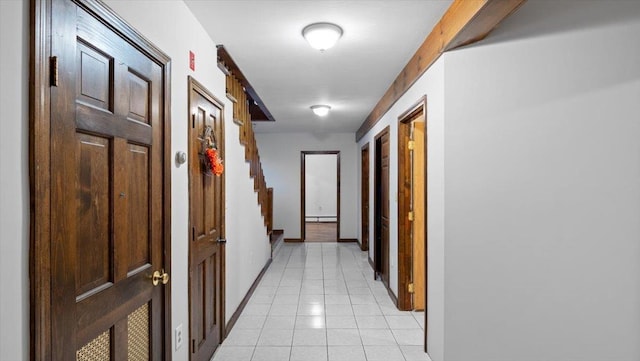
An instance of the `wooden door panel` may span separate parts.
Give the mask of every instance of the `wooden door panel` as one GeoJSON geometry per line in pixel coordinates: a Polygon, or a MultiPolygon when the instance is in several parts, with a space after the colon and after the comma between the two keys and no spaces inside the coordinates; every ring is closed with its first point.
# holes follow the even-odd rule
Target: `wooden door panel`
{"type": "Polygon", "coordinates": [[[149,114],[150,99],[149,85],[150,81],[135,72],[131,69],[128,69],[129,97],[129,110],[127,118],[129,119],[148,124],[150,119],[149,114]]]}
{"type": "Polygon", "coordinates": [[[77,101],[101,109],[112,111],[113,89],[113,58],[101,53],[83,41],[78,41],[77,48],[77,65],[78,69],[77,76],[77,101]]]}
{"type": "Polygon", "coordinates": [[[77,208],[76,226],[78,238],[76,245],[76,270],[75,274],[76,290],[76,297],[81,299],[111,285],[113,281],[112,273],[113,261],[112,255],[109,251],[111,244],[110,230],[111,226],[111,187],[110,170],[112,165],[110,156],[111,148],[109,140],[102,137],[76,133],[77,173],[77,208]]]}
{"type": "Polygon", "coordinates": [[[206,289],[205,285],[207,279],[206,275],[207,271],[207,265],[204,261],[196,264],[191,274],[191,297],[190,304],[192,309],[191,324],[191,338],[199,350],[205,340],[205,311],[194,315],[195,310],[204,310],[206,303],[206,289]]]}
{"type": "Polygon", "coordinates": [[[149,147],[128,143],[125,163],[128,171],[128,191],[125,195],[128,199],[128,240],[127,245],[129,249],[127,264],[127,274],[133,271],[151,263],[152,244],[149,230],[153,227],[149,223],[150,205],[149,162],[149,147]]]}
{"type": "MultiPolygon", "coordinates": [[[[207,287],[207,297],[206,299],[210,306],[206,308],[205,317],[207,328],[207,334],[214,335],[214,337],[220,337],[217,333],[216,327],[220,325],[218,316],[219,316],[218,292],[218,287],[207,287]]],[[[210,256],[207,261],[208,266],[207,271],[207,283],[215,285],[219,284],[220,280],[218,277],[218,272],[219,256],[218,252],[214,252],[210,256]]]]}
{"type": "MultiPolygon", "coordinates": [[[[194,175],[191,179],[191,190],[193,199],[197,199],[201,201],[191,206],[194,231],[195,235],[198,240],[217,240],[219,234],[220,218],[219,214],[220,210],[220,205],[216,200],[220,197],[218,193],[220,189],[219,177],[202,174],[202,166],[199,154],[201,150],[199,143],[191,149],[191,157],[192,161],[191,168],[192,174],[194,175]]],[[[219,113],[216,109],[206,109],[206,102],[202,106],[198,106],[193,120],[193,125],[191,131],[191,135],[195,142],[201,137],[206,127],[208,126],[213,128],[215,133],[216,122],[216,118],[219,113]]],[[[220,135],[218,133],[215,138],[220,139],[220,135]]],[[[205,102],[201,98],[200,102],[205,102]]]]}

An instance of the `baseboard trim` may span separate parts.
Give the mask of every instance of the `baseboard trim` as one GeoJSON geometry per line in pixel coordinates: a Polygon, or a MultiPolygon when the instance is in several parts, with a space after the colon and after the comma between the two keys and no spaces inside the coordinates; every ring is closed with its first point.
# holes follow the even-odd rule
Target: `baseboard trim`
{"type": "Polygon", "coordinates": [[[339,242],[346,242],[344,243],[349,242],[354,242],[358,243],[358,240],[354,238],[342,238],[337,241],[339,242]]]}
{"type": "MultiPolygon", "coordinates": [[[[381,279],[382,284],[384,285],[386,289],[396,308],[398,307],[398,301],[397,296],[393,293],[388,284],[384,282],[385,281],[381,279]]],[[[373,261],[370,256],[369,254],[368,256],[368,262],[374,273],[374,277],[377,277],[375,273],[375,266],[373,261]]]]}
{"type": "Polygon", "coordinates": [[[270,236],[270,242],[273,243],[278,241],[283,236],[284,230],[280,229],[273,229],[270,236]]]}
{"type": "Polygon", "coordinates": [[[279,230],[272,230],[272,232],[270,236],[271,252],[271,257],[273,258],[281,246],[284,240],[283,234],[283,230],[277,229],[279,230]]]}
{"type": "Polygon", "coordinates": [[[269,258],[267,262],[261,271],[258,275],[238,307],[227,324],[226,323],[224,338],[226,338],[231,331],[254,292],[262,278],[272,262],[272,258],[269,258]]]}
{"type": "Polygon", "coordinates": [[[398,307],[398,300],[396,296],[392,291],[388,285],[383,281],[382,282],[385,287],[386,287],[388,294],[392,300],[396,307],[397,309],[398,307]]]}
{"type": "Polygon", "coordinates": [[[299,243],[303,241],[299,238],[284,238],[284,242],[289,243],[299,243]]]}

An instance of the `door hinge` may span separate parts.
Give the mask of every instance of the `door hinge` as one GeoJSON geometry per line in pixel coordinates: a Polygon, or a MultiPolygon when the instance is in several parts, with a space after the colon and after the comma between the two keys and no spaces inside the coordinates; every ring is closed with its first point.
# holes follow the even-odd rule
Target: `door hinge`
{"type": "Polygon", "coordinates": [[[409,221],[413,221],[414,219],[414,213],[415,212],[411,211],[408,214],[408,219],[409,221]]]}
{"type": "Polygon", "coordinates": [[[415,141],[411,140],[409,141],[408,142],[408,149],[410,150],[414,150],[415,146],[415,141]]]}
{"type": "Polygon", "coordinates": [[[415,291],[414,283],[409,283],[408,286],[408,293],[413,294],[415,291]]]}
{"type": "Polygon", "coordinates": [[[59,84],[59,75],[58,64],[58,60],[57,56],[51,56],[50,59],[50,85],[53,86],[57,87],[59,84]]]}
{"type": "Polygon", "coordinates": [[[190,352],[195,353],[196,351],[196,344],[195,339],[192,339],[192,351],[190,352]]]}
{"type": "Polygon", "coordinates": [[[194,227],[192,227],[192,241],[196,240],[195,239],[196,228],[194,227]]]}

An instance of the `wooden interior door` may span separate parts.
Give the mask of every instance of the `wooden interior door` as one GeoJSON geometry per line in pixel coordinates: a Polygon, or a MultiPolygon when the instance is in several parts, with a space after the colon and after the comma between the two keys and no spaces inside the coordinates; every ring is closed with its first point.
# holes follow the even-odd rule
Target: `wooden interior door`
{"type": "Polygon", "coordinates": [[[426,192],[425,185],[426,181],[425,162],[425,125],[426,97],[423,97],[398,117],[398,262],[398,301],[397,305],[400,310],[422,310],[425,306],[425,251],[426,237],[425,198],[426,192]]]}
{"type": "MultiPolygon", "coordinates": [[[[51,360],[139,360],[166,359],[165,347],[165,297],[168,293],[168,264],[164,248],[168,243],[168,195],[165,163],[168,125],[165,110],[168,58],[140,39],[121,36],[135,33],[97,2],[86,1],[52,0],[51,5],[51,27],[56,33],[51,37],[52,75],[50,94],[50,207],[50,250],[51,360]],[[155,272],[157,283],[151,282],[155,272]]],[[[48,300],[36,299],[37,305],[48,300]]],[[[35,333],[47,332],[36,328],[35,333]]],[[[46,256],[37,262],[46,261],[46,256]]]]}
{"type": "Polygon", "coordinates": [[[376,234],[375,267],[384,284],[389,288],[389,266],[389,248],[389,178],[390,166],[389,162],[390,150],[390,140],[389,129],[387,126],[380,134],[376,136],[376,195],[375,199],[376,229],[376,234]]]}
{"type": "Polygon", "coordinates": [[[426,147],[425,140],[425,128],[424,117],[422,116],[412,123],[413,133],[414,148],[412,152],[412,208],[414,215],[414,219],[411,230],[412,234],[412,281],[414,285],[413,302],[413,309],[418,310],[425,310],[425,251],[426,219],[425,196],[426,187],[425,154],[426,147]]]}
{"type": "Polygon", "coordinates": [[[369,247],[369,183],[370,179],[369,174],[370,170],[369,159],[369,145],[368,143],[361,149],[361,222],[361,251],[368,251],[369,247]]]}
{"type": "Polygon", "coordinates": [[[215,97],[193,78],[189,78],[189,122],[189,188],[190,230],[189,254],[190,344],[192,360],[209,360],[224,337],[224,284],[225,280],[224,229],[224,175],[205,174],[205,166],[202,155],[202,145],[205,128],[209,127],[213,130],[215,147],[222,159],[224,155],[224,139],[223,106],[215,97]]]}

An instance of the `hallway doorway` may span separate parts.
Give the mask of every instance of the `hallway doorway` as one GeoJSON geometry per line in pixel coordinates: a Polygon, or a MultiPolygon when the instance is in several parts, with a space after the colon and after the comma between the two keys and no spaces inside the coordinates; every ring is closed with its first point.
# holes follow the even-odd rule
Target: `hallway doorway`
{"type": "Polygon", "coordinates": [[[340,240],[340,151],[301,151],[301,241],[306,242],[335,242],[340,240]]]}
{"type": "Polygon", "coordinates": [[[390,270],[389,257],[389,198],[390,146],[390,136],[389,125],[375,137],[375,157],[374,180],[375,184],[374,203],[374,264],[375,277],[380,277],[384,285],[389,289],[390,270]]]}
{"type": "Polygon", "coordinates": [[[398,212],[398,308],[404,310],[424,310],[426,306],[426,252],[427,244],[426,229],[427,225],[426,218],[426,185],[427,181],[426,162],[426,96],[422,98],[402,114],[398,118],[398,212]]]}
{"type": "Polygon", "coordinates": [[[191,116],[188,121],[189,137],[189,303],[190,326],[189,331],[191,361],[209,360],[224,337],[225,295],[225,201],[225,173],[219,175],[211,174],[210,164],[204,161],[205,150],[213,150],[224,160],[224,111],[222,103],[201,84],[189,76],[189,107],[191,116]]]}
{"type": "Polygon", "coordinates": [[[369,215],[370,217],[369,208],[370,210],[369,201],[370,179],[369,174],[370,170],[369,143],[366,143],[361,150],[361,241],[360,245],[362,251],[369,251],[369,215]]]}

